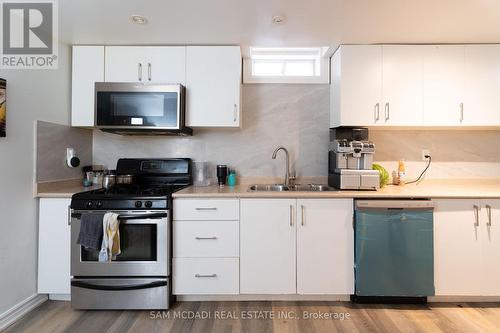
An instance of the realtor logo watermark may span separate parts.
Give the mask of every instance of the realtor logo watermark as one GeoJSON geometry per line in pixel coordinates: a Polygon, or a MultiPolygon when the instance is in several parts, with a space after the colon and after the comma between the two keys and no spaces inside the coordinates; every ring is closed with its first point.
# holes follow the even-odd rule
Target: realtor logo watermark
{"type": "Polygon", "coordinates": [[[7,69],[57,69],[58,63],[58,31],[57,0],[26,1],[22,0],[0,0],[1,36],[2,37],[0,55],[1,57],[0,68],[7,69]]]}

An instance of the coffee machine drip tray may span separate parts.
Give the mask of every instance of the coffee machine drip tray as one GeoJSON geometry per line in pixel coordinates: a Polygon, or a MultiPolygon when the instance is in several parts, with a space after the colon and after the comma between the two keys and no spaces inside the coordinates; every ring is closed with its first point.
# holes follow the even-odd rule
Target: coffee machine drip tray
{"type": "Polygon", "coordinates": [[[380,187],[380,181],[379,172],[376,170],[362,170],[340,169],[336,169],[335,172],[329,174],[329,178],[328,181],[330,185],[342,190],[378,190],[380,187]]]}

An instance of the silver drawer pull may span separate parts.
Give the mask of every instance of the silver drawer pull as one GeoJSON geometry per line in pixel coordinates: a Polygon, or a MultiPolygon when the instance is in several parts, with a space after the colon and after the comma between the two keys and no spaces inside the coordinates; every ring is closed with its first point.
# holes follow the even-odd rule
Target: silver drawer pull
{"type": "Polygon", "coordinates": [[[476,205],[473,206],[474,211],[475,221],[474,226],[477,227],[479,226],[479,219],[480,207],[476,205]]]}
{"type": "Polygon", "coordinates": [[[214,211],[218,209],[215,207],[198,207],[194,209],[197,209],[195,210],[202,211],[214,211]]]}
{"type": "Polygon", "coordinates": [[[484,206],[486,207],[488,218],[487,226],[491,227],[492,225],[492,207],[489,205],[484,206]]]}
{"type": "Polygon", "coordinates": [[[195,237],[196,240],[215,240],[218,238],[215,236],[211,236],[213,237],[195,237]]]}
{"type": "Polygon", "coordinates": [[[198,278],[213,278],[217,277],[217,274],[211,274],[207,275],[199,274],[195,274],[195,277],[198,278]]]}

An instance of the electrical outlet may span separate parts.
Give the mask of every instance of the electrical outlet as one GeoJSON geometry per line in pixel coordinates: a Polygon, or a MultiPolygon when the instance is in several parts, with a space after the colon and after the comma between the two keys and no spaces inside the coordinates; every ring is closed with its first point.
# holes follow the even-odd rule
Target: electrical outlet
{"type": "Polygon", "coordinates": [[[430,156],[430,150],[426,149],[423,149],[422,152],[422,160],[425,161],[428,159],[424,156],[430,156]]]}

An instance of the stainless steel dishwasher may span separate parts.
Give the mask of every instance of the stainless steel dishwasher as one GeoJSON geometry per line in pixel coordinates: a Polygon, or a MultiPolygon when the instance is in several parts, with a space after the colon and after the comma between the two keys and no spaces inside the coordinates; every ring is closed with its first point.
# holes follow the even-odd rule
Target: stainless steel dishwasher
{"type": "Polygon", "coordinates": [[[357,200],[355,204],[355,290],[354,301],[363,302],[397,301],[404,302],[425,302],[427,296],[434,295],[433,220],[433,202],[429,200],[357,200]]]}

